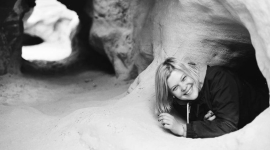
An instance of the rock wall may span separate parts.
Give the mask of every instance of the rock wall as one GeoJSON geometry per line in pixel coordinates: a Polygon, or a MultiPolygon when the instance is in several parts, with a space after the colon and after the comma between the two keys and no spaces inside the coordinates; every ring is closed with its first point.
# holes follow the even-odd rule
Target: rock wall
{"type": "Polygon", "coordinates": [[[32,1],[30,0],[26,1],[20,0],[11,0],[7,2],[1,2],[0,11],[0,65],[0,75],[2,75],[8,73],[19,73],[20,63],[21,58],[22,36],[23,31],[22,24],[22,18],[25,12],[29,10],[28,6],[30,5],[34,5],[32,1]]]}
{"type": "MultiPolygon", "coordinates": [[[[130,87],[129,91],[132,95],[138,93],[142,94],[144,90],[148,89],[148,94],[154,94],[154,76],[157,66],[167,57],[173,56],[185,61],[194,61],[200,65],[227,65],[233,68],[243,65],[249,61],[250,57],[255,54],[258,65],[260,70],[267,81],[268,89],[270,86],[270,78],[269,74],[270,64],[270,51],[268,42],[270,29],[268,25],[270,21],[269,18],[270,10],[269,12],[270,3],[266,0],[259,1],[245,0],[226,0],[214,1],[210,0],[198,1],[192,1],[160,0],[156,2],[152,13],[157,14],[153,22],[153,40],[154,60],[136,79],[130,87]],[[255,50],[248,46],[250,43],[254,46],[255,50]]],[[[266,141],[270,138],[270,132],[268,127],[270,123],[270,109],[268,108],[253,121],[242,129],[227,135],[212,139],[204,140],[176,139],[174,143],[170,143],[173,149],[179,148],[184,149],[251,149],[269,149],[270,144],[266,141]]],[[[151,102],[146,107],[153,111],[154,98],[148,98],[151,102]]]]}
{"type": "MultiPolygon", "coordinates": [[[[270,121],[270,110],[269,108],[262,113],[251,123],[240,130],[214,139],[202,140],[185,139],[177,137],[170,137],[159,128],[157,127],[154,132],[152,126],[158,126],[154,113],[155,94],[154,89],[154,75],[157,67],[165,58],[173,56],[184,61],[194,61],[198,66],[209,65],[225,65],[234,69],[247,68],[247,75],[252,74],[253,70],[250,68],[249,63],[255,55],[260,70],[267,81],[268,87],[270,82],[269,70],[270,62],[270,53],[268,40],[270,30],[267,25],[270,21],[268,17],[270,13],[269,8],[270,4],[267,0],[259,1],[227,0],[223,1],[205,0],[201,1],[195,0],[183,0],[179,1],[175,0],[155,0],[146,2],[137,1],[135,7],[137,11],[133,14],[133,30],[132,34],[133,40],[133,50],[134,65],[138,70],[142,71],[130,87],[128,91],[129,95],[121,99],[110,112],[112,115],[108,118],[127,120],[131,119],[136,125],[127,125],[124,127],[135,129],[138,125],[150,131],[146,133],[140,130],[138,134],[132,134],[132,138],[123,132],[126,136],[125,141],[122,135],[114,134],[109,130],[104,133],[107,127],[102,127],[95,125],[92,126],[97,129],[95,135],[102,132],[109,139],[124,141],[120,143],[115,144],[109,140],[100,140],[109,147],[110,144],[115,146],[119,149],[128,147],[125,143],[136,140],[138,147],[129,149],[143,148],[148,149],[155,147],[155,149],[242,149],[269,149],[269,142],[267,141],[270,137],[269,127],[270,121]],[[153,133],[158,139],[151,138],[154,142],[141,140],[153,133]],[[138,109],[140,112],[133,113],[138,109]],[[151,63],[147,68],[147,63],[151,63]]],[[[108,44],[101,38],[106,36],[100,36],[96,34],[95,40],[99,42],[99,46],[102,51],[103,45],[108,44]]],[[[92,136],[98,139],[104,139],[105,136],[92,136]]],[[[104,119],[101,124],[112,124],[104,119]]],[[[106,49],[114,55],[115,49],[106,49]]],[[[107,29],[102,27],[102,23],[98,23],[98,28],[107,29]]],[[[101,112],[96,114],[107,116],[106,113],[101,112]]],[[[108,28],[116,28],[108,25],[108,28]]],[[[89,144],[91,148],[94,144],[89,144]]],[[[119,42],[116,38],[116,43],[119,42]]]]}
{"type": "Polygon", "coordinates": [[[135,10],[133,8],[133,2],[129,0],[115,0],[111,1],[105,0],[93,0],[88,9],[91,9],[88,13],[93,19],[93,23],[90,32],[90,43],[95,46],[98,51],[103,54],[106,54],[111,62],[114,66],[117,77],[124,79],[129,79],[130,77],[134,77],[138,74],[132,72],[136,72],[136,68],[134,68],[133,53],[132,55],[133,46],[132,41],[133,43],[133,34],[132,36],[133,28],[133,15],[135,10]]]}
{"type": "Polygon", "coordinates": [[[250,1],[238,0],[234,1],[230,0],[222,1],[220,0],[220,3],[240,22],[247,28],[250,34],[251,38],[252,45],[253,45],[256,51],[255,56],[256,54],[256,59],[260,70],[266,79],[267,81],[268,87],[270,87],[270,45],[268,41],[267,43],[267,39],[269,39],[270,26],[269,25],[270,20],[269,18],[270,12],[268,8],[270,7],[270,2],[266,0],[258,1],[250,1]]]}
{"type": "Polygon", "coordinates": [[[159,1],[156,5],[154,13],[156,13],[158,17],[154,17],[154,26],[153,24],[154,36],[153,43],[155,52],[155,56],[164,57],[173,56],[183,60],[188,59],[200,63],[211,65],[231,65],[229,66],[239,65],[237,58],[246,57],[250,56],[251,52],[247,49],[243,48],[250,43],[249,33],[243,25],[235,20],[233,16],[221,5],[217,2],[211,0],[197,1],[187,1],[183,0],[181,1],[159,1]]]}
{"type": "Polygon", "coordinates": [[[144,1],[138,0],[134,1],[126,0],[116,0],[112,1],[104,0],[94,0],[91,5],[92,11],[88,11],[89,16],[93,17],[93,24],[90,33],[90,41],[100,53],[106,54],[114,66],[117,76],[123,79],[128,79],[133,78],[147,67],[153,60],[155,56],[162,57],[175,56],[181,59],[193,60],[197,63],[211,65],[227,65],[233,67],[238,67],[245,63],[250,58],[254,55],[254,50],[252,46],[249,33],[245,26],[226,9],[221,3],[210,0],[198,1],[174,1],[152,0],[144,1]],[[167,56],[161,56],[160,52],[164,50],[167,56]]]}
{"type": "Polygon", "coordinates": [[[150,78],[147,76],[154,76],[155,68],[168,57],[172,56],[184,61],[194,61],[198,66],[208,65],[212,66],[217,65],[224,65],[234,69],[238,69],[245,66],[251,75],[252,73],[249,63],[255,55],[259,68],[267,82],[269,89],[269,85],[270,54],[269,45],[267,41],[270,29],[267,25],[270,21],[268,18],[269,13],[266,7],[270,5],[267,1],[260,2],[242,1],[241,0],[235,1],[215,1],[211,0],[197,1],[182,0],[180,1],[172,0],[166,1],[164,0],[154,1],[154,7],[148,12],[148,18],[143,27],[138,33],[136,41],[143,41],[138,44],[141,49],[145,48],[148,52],[153,51],[154,60],[145,71],[141,73],[133,84],[130,89],[131,90],[141,83],[142,78],[150,78]],[[142,40],[144,38],[147,40],[142,40]]]}

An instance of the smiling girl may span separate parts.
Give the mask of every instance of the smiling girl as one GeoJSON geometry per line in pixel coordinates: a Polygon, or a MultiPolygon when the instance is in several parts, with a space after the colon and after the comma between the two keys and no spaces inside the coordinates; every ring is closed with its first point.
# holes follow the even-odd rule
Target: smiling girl
{"type": "Polygon", "coordinates": [[[245,81],[241,79],[230,71],[222,67],[213,67],[203,68],[199,71],[195,64],[190,63],[188,64],[182,63],[174,58],[167,58],[158,68],[156,72],[155,82],[156,98],[156,107],[159,114],[158,116],[158,120],[165,129],[169,129],[174,134],[181,136],[193,138],[198,138],[215,137],[237,130],[253,120],[256,116],[269,106],[269,96],[267,90],[263,90],[255,88],[245,81]],[[172,114],[172,110],[175,110],[181,113],[181,115],[186,116],[186,124],[180,121],[172,114]]]}

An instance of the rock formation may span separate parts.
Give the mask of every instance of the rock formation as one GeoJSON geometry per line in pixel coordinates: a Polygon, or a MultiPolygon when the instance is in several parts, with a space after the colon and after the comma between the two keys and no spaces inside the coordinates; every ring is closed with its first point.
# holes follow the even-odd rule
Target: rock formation
{"type": "Polygon", "coordinates": [[[44,41],[41,44],[29,46],[24,46],[22,52],[22,57],[29,61],[38,60],[53,61],[57,61],[62,60],[70,56],[72,52],[72,41],[74,37],[79,21],[78,17],[76,13],[72,11],[67,9],[64,5],[60,3],[55,0],[37,0],[36,5],[33,10],[28,12],[24,17],[24,32],[32,36],[40,37],[44,41]]]}
{"type": "Polygon", "coordinates": [[[97,50],[101,53],[105,53],[108,57],[111,62],[114,66],[115,70],[117,76],[124,79],[128,79],[133,78],[137,75],[136,68],[134,67],[133,40],[133,19],[134,11],[132,7],[132,1],[127,1],[125,0],[121,1],[115,0],[111,1],[103,0],[94,0],[92,6],[88,9],[94,9],[89,11],[89,15],[93,18],[93,22],[90,33],[90,41],[93,46],[94,44],[97,50]]]}
{"type": "MultiPolygon", "coordinates": [[[[144,1],[130,2],[129,7],[134,9],[133,20],[133,41],[132,45],[134,53],[132,57],[145,54],[143,58],[154,59],[150,65],[143,71],[138,76],[129,89],[129,95],[123,98],[111,109],[104,113],[102,111],[93,117],[89,124],[96,131],[88,133],[89,139],[85,139],[89,147],[103,146],[118,149],[139,149],[151,149],[151,147],[158,149],[241,149],[266,149],[270,146],[267,141],[270,137],[270,133],[268,127],[270,123],[270,110],[268,109],[261,114],[251,123],[239,131],[217,138],[209,140],[197,140],[194,146],[192,139],[173,138],[156,129],[148,127],[156,125],[153,107],[155,99],[154,86],[154,74],[157,66],[167,57],[173,56],[184,61],[193,61],[199,65],[224,65],[234,68],[240,68],[244,66],[250,69],[249,66],[245,66],[255,54],[260,69],[263,75],[267,80],[269,88],[270,78],[269,70],[270,53],[268,39],[270,30],[267,24],[270,22],[269,17],[269,10],[270,4],[267,0],[259,1],[229,0],[221,1],[205,0],[204,1],[172,0],[144,1]],[[109,126],[117,128],[122,125],[126,128],[134,128],[135,131],[139,125],[148,131],[141,131],[141,135],[134,133],[127,133],[123,131],[121,135],[109,130],[109,126]],[[151,136],[149,139],[153,138],[153,133],[159,142],[158,146],[150,141],[140,140],[144,137],[151,136]],[[115,118],[112,120],[122,119],[124,123],[119,123],[112,121],[106,121],[103,117],[108,118],[115,118]],[[136,140],[137,146],[130,148],[126,143],[136,140]],[[127,110],[140,110],[140,113],[134,113],[127,110]],[[99,133],[105,134],[103,136],[94,136],[99,133]],[[117,141],[121,141],[119,144],[111,145],[117,141]],[[99,126],[93,123],[104,124],[104,126],[99,126]],[[123,140],[123,136],[128,137],[123,140]],[[110,140],[114,138],[114,142],[110,140]]],[[[99,47],[105,49],[106,54],[111,56],[111,61],[117,61],[117,43],[122,43],[125,32],[119,34],[121,28],[128,27],[119,24],[113,23],[105,17],[109,16],[107,7],[100,7],[98,12],[103,13],[94,13],[94,24],[92,30],[97,29],[97,32],[91,31],[92,40],[96,41],[99,47]],[[103,32],[108,28],[110,32],[103,32]],[[115,36],[118,38],[109,39],[115,36]]],[[[144,62],[139,59],[134,59],[134,65],[144,62]]],[[[94,1],[106,5],[105,1],[94,1]]],[[[80,113],[76,113],[78,118],[80,113]]]]}
{"type": "Polygon", "coordinates": [[[93,3],[93,9],[89,14],[93,19],[93,24],[90,33],[90,42],[95,46],[97,50],[107,55],[114,66],[117,75],[124,79],[128,79],[132,78],[145,69],[152,61],[155,54],[159,55],[157,51],[167,51],[166,56],[177,56],[181,59],[191,59],[196,62],[211,65],[218,65],[239,66],[245,62],[245,58],[249,58],[255,53],[252,47],[248,30],[222,5],[218,2],[213,2],[209,0],[200,2],[195,1],[189,2],[184,1],[176,2],[169,1],[167,2],[151,0],[147,1],[142,1],[116,0],[112,1],[102,0],[95,0],[93,3]]]}
{"type": "Polygon", "coordinates": [[[25,12],[29,10],[28,6],[31,5],[35,5],[30,0],[26,2],[29,4],[27,6],[25,1],[19,0],[11,0],[7,2],[1,2],[0,11],[0,52],[1,50],[0,57],[0,75],[6,74],[7,72],[12,73],[19,73],[20,63],[21,58],[22,36],[23,31],[22,24],[22,18],[25,12]]]}

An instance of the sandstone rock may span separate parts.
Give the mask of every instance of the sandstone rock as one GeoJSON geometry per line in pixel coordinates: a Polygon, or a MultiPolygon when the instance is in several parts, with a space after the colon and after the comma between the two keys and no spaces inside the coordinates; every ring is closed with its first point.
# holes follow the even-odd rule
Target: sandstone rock
{"type": "MultiPolygon", "coordinates": [[[[255,55],[260,69],[268,82],[268,88],[270,81],[269,71],[270,61],[268,35],[270,29],[267,24],[270,22],[269,17],[270,11],[266,8],[270,7],[270,3],[267,1],[222,0],[218,1],[211,0],[197,1],[182,0],[180,1],[168,0],[147,1],[149,2],[137,2],[137,4],[145,4],[137,8],[134,15],[133,25],[133,51],[137,56],[139,50],[141,54],[154,59],[151,64],[142,72],[139,75],[130,87],[128,91],[129,95],[121,100],[116,106],[114,119],[123,118],[133,118],[139,124],[142,122],[151,124],[155,117],[149,117],[146,121],[139,117],[141,115],[149,115],[149,111],[153,113],[154,94],[154,75],[156,68],[165,58],[173,56],[184,61],[193,61],[198,65],[225,65],[232,68],[240,68],[247,67],[249,75],[252,71],[247,64],[255,55]],[[130,112],[126,112],[119,108],[124,108],[128,110],[127,106],[141,110],[140,114],[134,114],[130,112]],[[140,15],[141,11],[148,15],[140,15]],[[138,99],[132,99],[132,97],[138,97],[138,99]],[[139,27],[135,25],[142,25],[139,27]]],[[[181,139],[177,137],[170,139],[169,143],[164,142],[170,138],[163,134],[158,135],[159,139],[163,139],[155,149],[164,149],[166,144],[171,149],[243,149],[269,149],[270,144],[266,141],[270,136],[268,127],[270,122],[269,111],[269,107],[251,123],[242,129],[233,133],[220,137],[212,139],[204,140],[181,139]]],[[[108,34],[117,27],[108,25],[103,27],[104,22],[95,24],[94,22],[95,27],[92,28],[91,33],[95,33],[100,48],[109,51],[112,57],[116,48],[107,47],[102,47],[111,42],[103,39],[108,28],[108,34]],[[96,33],[94,29],[99,29],[96,33]]],[[[138,142],[145,147],[155,147],[148,142],[140,141],[140,136],[133,134],[134,136],[138,136],[138,142]]],[[[117,148],[123,148],[127,146],[123,143],[118,143],[117,148]]],[[[143,62],[134,57],[134,64],[143,62]]],[[[121,139],[121,136],[113,135],[113,139],[121,139]]],[[[114,38],[114,43],[118,43],[120,38],[114,38]]],[[[99,131],[106,131],[100,126],[99,131]]],[[[106,136],[111,134],[105,132],[106,136]]],[[[106,143],[110,143],[109,139],[106,143]]],[[[118,32],[117,35],[122,35],[118,32]]]]}
{"type": "Polygon", "coordinates": [[[0,7],[0,60],[0,75],[2,75],[8,73],[20,73],[19,70],[21,57],[22,35],[23,31],[22,26],[22,22],[21,18],[23,15],[28,9],[27,5],[23,1],[19,0],[10,0],[12,1],[4,2],[0,7]]]}
{"type": "Polygon", "coordinates": [[[269,41],[268,43],[266,39],[270,37],[269,33],[270,29],[269,25],[270,19],[269,20],[270,11],[265,8],[270,8],[270,4],[269,1],[265,0],[261,1],[249,1],[239,0],[235,1],[229,0],[225,0],[227,1],[220,1],[227,10],[240,22],[247,28],[250,34],[252,43],[256,51],[256,58],[258,65],[260,69],[267,81],[268,85],[269,88],[270,86],[270,52],[269,48],[270,46],[269,41]]]}
{"type": "MultiPolygon", "coordinates": [[[[213,65],[225,65],[233,67],[238,67],[254,54],[250,39],[249,32],[239,20],[235,19],[233,15],[223,6],[218,2],[207,0],[199,2],[195,1],[189,2],[188,1],[174,2],[168,1],[166,2],[154,0],[142,1],[116,0],[112,1],[104,0],[95,0],[93,3],[92,12],[88,12],[93,19],[93,24],[90,33],[90,41],[100,53],[106,54],[114,66],[117,76],[124,79],[128,79],[132,78],[145,69],[152,61],[154,57],[154,51],[162,49],[168,51],[168,55],[179,57],[179,59],[191,59],[198,63],[213,65]]],[[[156,54],[159,55],[158,51],[156,54]]]]}
{"type": "MultiPolygon", "coordinates": [[[[270,67],[269,42],[268,43],[270,28],[268,25],[270,21],[269,18],[270,11],[269,10],[270,4],[267,0],[259,1],[229,0],[212,1],[214,0],[194,1],[183,0],[181,1],[172,1],[174,0],[164,1],[156,1],[152,14],[154,12],[152,25],[153,35],[153,40],[154,60],[146,70],[139,75],[129,90],[130,94],[143,93],[139,88],[149,89],[149,94],[155,92],[150,90],[155,88],[153,79],[156,68],[165,58],[173,56],[184,61],[194,61],[199,65],[226,65],[233,68],[246,65],[251,56],[255,54],[259,67],[268,83],[268,87],[270,87],[270,80],[269,71],[270,67]],[[251,42],[255,49],[255,53],[252,46],[250,47],[251,42]]],[[[269,111],[269,107],[251,123],[242,129],[233,133],[217,138],[205,140],[198,140],[194,141],[190,140],[185,141],[185,143],[192,143],[196,142],[196,145],[179,145],[178,147],[176,142],[173,148],[191,149],[269,149],[270,144],[265,140],[270,138],[270,133],[268,127],[270,122],[269,111]]],[[[251,69],[249,73],[253,73],[251,69]]],[[[150,103],[148,107],[152,107],[150,103]]]]}
{"type": "Polygon", "coordinates": [[[129,0],[94,0],[93,3],[93,11],[88,13],[93,18],[93,22],[92,27],[90,33],[90,40],[91,44],[97,48],[100,53],[106,54],[111,62],[114,66],[116,74],[119,78],[126,79],[134,78],[137,74],[136,69],[134,65],[134,61],[133,42],[133,21],[134,9],[133,2],[129,0]]]}

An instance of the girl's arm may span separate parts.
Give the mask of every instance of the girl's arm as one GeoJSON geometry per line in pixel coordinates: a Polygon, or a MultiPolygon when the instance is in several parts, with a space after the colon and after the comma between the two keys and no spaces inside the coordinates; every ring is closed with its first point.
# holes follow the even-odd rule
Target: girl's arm
{"type": "Polygon", "coordinates": [[[186,129],[186,137],[193,138],[202,138],[215,137],[223,135],[237,130],[237,127],[230,122],[222,119],[216,119],[212,121],[207,120],[203,121],[194,121],[189,124],[187,124],[186,129]]]}
{"type": "Polygon", "coordinates": [[[160,115],[159,113],[158,120],[165,129],[169,129],[170,131],[176,135],[181,136],[187,137],[186,136],[186,124],[184,120],[176,116],[172,115],[168,113],[161,113],[160,115]]]}
{"type": "Polygon", "coordinates": [[[187,134],[186,132],[187,137],[195,138],[216,137],[233,131],[237,130],[237,128],[239,117],[239,94],[236,81],[234,77],[229,73],[220,69],[215,69],[214,71],[210,72],[210,76],[212,80],[210,80],[209,87],[211,98],[213,101],[211,102],[212,106],[212,110],[217,118],[212,121],[206,120],[194,121],[187,125],[187,134]]]}

